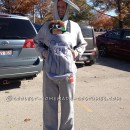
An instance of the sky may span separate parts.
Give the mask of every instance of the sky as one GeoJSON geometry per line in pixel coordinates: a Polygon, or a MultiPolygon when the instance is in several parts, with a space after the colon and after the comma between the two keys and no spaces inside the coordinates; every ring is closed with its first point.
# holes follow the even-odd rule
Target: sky
{"type": "Polygon", "coordinates": [[[112,10],[105,13],[112,16],[116,16],[116,14],[114,10],[112,10]]]}
{"type": "MultiPolygon", "coordinates": [[[[115,12],[115,10],[112,10],[105,13],[106,14],[113,16],[117,16],[115,12]]],[[[91,7],[92,3],[89,1],[91,0],[86,0],[87,4],[89,4],[91,7]]],[[[95,8],[98,10],[100,8],[95,8]]]]}

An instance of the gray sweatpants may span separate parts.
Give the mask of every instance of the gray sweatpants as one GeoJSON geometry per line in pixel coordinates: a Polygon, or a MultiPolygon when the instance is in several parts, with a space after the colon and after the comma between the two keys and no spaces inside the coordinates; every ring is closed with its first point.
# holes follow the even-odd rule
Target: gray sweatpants
{"type": "Polygon", "coordinates": [[[60,99],[61,102],[61,119],[60,126],[59,130],[74,130],[74,104],[72,99],[74,98],[75,88],[75,79],[77,78],[74,78],[74,82],[70,82],[68,78],[66,78],[58,80],[51,80],[51,79],[47,77],[46,73],[44,71],[43,80],[43,96],[44,100],[43,115],[44,124],[43,126],[43,130],[58,130],[58,100],[56,99],[60,99]],[[60,94],[60,98],[59,97],[60,94]]]}

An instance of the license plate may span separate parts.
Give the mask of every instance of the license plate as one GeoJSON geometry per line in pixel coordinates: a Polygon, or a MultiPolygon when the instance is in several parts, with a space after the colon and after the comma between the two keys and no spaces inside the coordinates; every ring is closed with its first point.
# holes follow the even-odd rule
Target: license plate
{"type": "Polygon", "coordinates": [[[8,56],[12,55],[12,50],[0,50],[0,56],[8,56]]]}
{"type": "Polygon", "coordinates": [[[84,60],[82,61],[89,59],[87,57],[83,57],[83,56],[78,59],[80,60],[84,60]]]}

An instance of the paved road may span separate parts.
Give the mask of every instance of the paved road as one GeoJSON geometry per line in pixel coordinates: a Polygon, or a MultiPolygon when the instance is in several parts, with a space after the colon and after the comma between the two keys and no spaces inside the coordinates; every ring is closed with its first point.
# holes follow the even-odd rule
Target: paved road
{"type": "MultiPolygon", "coordinates": [[[[81,63],[77,64],[78,68],[76,93],[75,100],[75,130],[130,130],[129,124],[130,120],[130,66],[130,62],[122,61],[117,59],[109,58],[100,58],[95,65],[91,66],[85,66],[81,63]]],[[[31,81],[22,81],[21,84],[19,82],[11,85],[5,86],[0,85],[0,130],[42,130],[42,73],[40,73],[37,78],[31,81]]],[[[59,110],[59,117],[60,115],[60,108],[59,110]]]]}

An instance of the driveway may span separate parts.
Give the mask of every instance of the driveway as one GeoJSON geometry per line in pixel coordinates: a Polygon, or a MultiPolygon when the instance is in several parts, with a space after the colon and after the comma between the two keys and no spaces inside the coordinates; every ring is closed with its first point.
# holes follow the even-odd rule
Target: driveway
{"type": "MultiPolygon", "coordinates": [[[[81,63],[77,64],[78,68],[77,79],[77,85],[75,99],[75,130],[129,130],[130,114],[129,109],[130,111],[130,62],[124,61],[119,59],[109,58],[99,58],[96,64],[89,66],[85,66],[81,63]]],[[[42,71],[36,78],[30,81],[24,81],[11,84],[6,86],[0,85],[0,129],[3,130],[42,130],[42,110],[43,106],[42,93],[42,71]]],[[[60,106],[59,108],[59,118],[60,116],[60,106]]]]}

